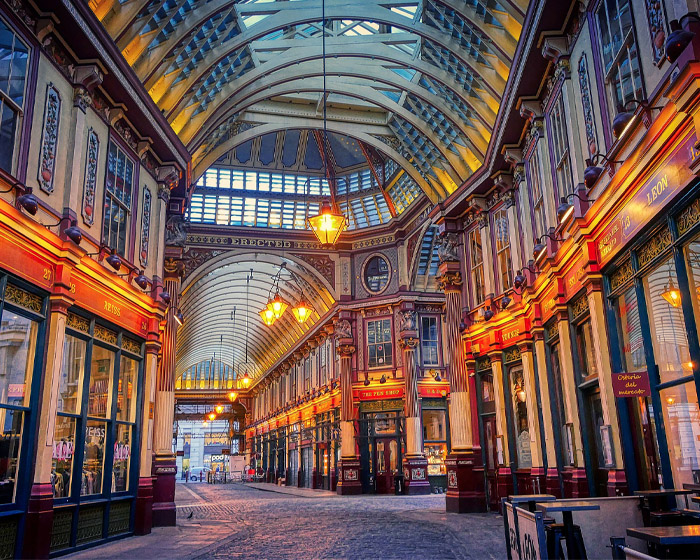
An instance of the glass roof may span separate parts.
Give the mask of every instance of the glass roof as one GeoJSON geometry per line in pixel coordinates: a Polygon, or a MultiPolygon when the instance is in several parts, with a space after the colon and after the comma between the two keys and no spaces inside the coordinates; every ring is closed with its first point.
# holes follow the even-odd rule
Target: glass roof
{"type": "MultiPolygon", "coordinates": [[[[360,164],[359,140],[374,148],[386,161],[391,160],[407,174],[393,190],[409,188],[409,178],[435,203],[446,197],[482,164],[522,28],[527,3],[496,0],[427,0],[402,2],[325,0],[326,22],[321,21],[321,0],[282,1],[190,0],[144,0],[139,8],[129,0],[94,0],[89,3],[192,155],[194,180],[232,151],[240,164],[248,165],[255,143],[265,137],[260,162],[281,161],[280,173],[296,162],[289,146],[282,147],[283,157],[268,152],[276,134],[287,129],[322,130],[321,36],[325,34],[327,58],[327,116],[336,160],[333,164],[344,170],[360,164]]],[[[306,170],[320,170],[323,164],[311,140],[304,155],[306,170]]],[[[296,145],[294,138],[287,138],[287,144],[296,145]]],[[[381,215],[381,201],[375,210],[381,215]]]]}

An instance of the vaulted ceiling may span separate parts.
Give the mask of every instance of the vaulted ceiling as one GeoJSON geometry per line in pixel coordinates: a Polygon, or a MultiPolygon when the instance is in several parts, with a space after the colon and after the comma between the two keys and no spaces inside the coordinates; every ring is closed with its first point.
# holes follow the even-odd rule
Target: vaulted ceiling
{"type": "MultiPolygon", "coordinates": [[[[445,198],[470,176],[483,162],[520,34],[528,0],[325,0],[328,130],[354,138],[373,148],[412,177],[434,203],[445,198]]],[[[321,0],[261,1],[201,0],[90,0],[90,5],[192,155],[195,181],[211,164],[241,144],[262,135],[291,128],[322,129],[323,86],[321,37],[324,33],[321,0]]]]}

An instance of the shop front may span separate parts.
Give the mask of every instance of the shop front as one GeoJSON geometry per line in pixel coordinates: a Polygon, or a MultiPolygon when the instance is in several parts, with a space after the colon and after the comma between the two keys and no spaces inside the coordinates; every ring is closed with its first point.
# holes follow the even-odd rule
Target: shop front
{"type": "Polygon", "coordinates": [[[428,462],[427,473],[432,492],[438,491],[443,492],[447,489],[447,480],[445,460],[449,451],[448,445],[449,437],[449,432],[447,418],[447,408],[446,399],[424,398],[421,401],[423,436],[423,451],[428,462]]]}
{"type": "Polygon", "coordinates": [[[361,478],[363,493],[389,494],[395,491],[394,483],[396,475],[402,475],[402,463],[405,452],[405,437],[404,418],[402,414],[404,405],[401,399],[368,401],[360,404],[359,434],[358,441],[360,452],[361,478]]]}
{"type": "Polygon", "coordinates": [[[606,289],[609,326],[615,371],[613,382],[620,409],[621,420],[631,436],[624,441],[630,484],[637,488],[647,489],[680,487],[689,483],[700,484],[700,410],[698,406],[698,390],[700,386],[700,346],[698,342],[700,329],[700,204],[695,181],[669,209],[643,228],[636,242],[625,248],[606,269],[606,289]]]}
{"type": "Polygon", "coordinates": [[[336,474],[339,444],[338,440],[340,431],[339,422],[339,410],[336,409],[316,415],[316,464],[315,469],[317,474],[315,487],[327,490],[331,490],[336,480],[336,474]]]}
{"type": "Polygon", "coordinates": [[[304,420],[301,426],[299,447],[300,451],[299,460],[300,458],[300,465],[298,484],[299,487],[308,488],[313,488],[314,472],[314,448],[313,444],[315,433],[314,421],[311,417],[310,419],[304,420]]]}

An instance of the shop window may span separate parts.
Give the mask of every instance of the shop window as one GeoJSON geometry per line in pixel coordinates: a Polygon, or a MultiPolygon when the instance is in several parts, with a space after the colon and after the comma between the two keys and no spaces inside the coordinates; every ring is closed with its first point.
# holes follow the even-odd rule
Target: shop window
{"type": "Polygon", "coordinates": [[[580,374],[583,379],[589,379],[596,378],[598,374],[595,357],[595,352],[593,340],[592,326],[590,320],[586,320],[575,326],[576,346],[578,361],[580,369],[580,374]]]}
{"type": "Polygon", "coordinates": [[[640,100],[644,99],[641,71],[635,37],[631,4],[630,0],[602,0],[596,14],[599,31],[599,36],[604,66],[606,88],[611,110],[615,112],[618,107],[633,99],[640,100]]]}
{"type": "Polygon", "coordinates": [[[537,238],[543,235],[546,231],[546,219],[544,198],[543,194],[542,173],[540,162],[540,158],[536,146],[527,163],[528,172],[530,183],[530,192],[532,199],[532,204],[534,236],[537,238]]]}
{"type": "Polygon", "coordinates": [[[515,445],[517,453],[517,466],[519,469],[532,468],[530,430],[523,373],[522,367],[514,367],[509,370],[511,393],[511,399],[513,407],[513,420],[515,432],[515,445]]]}
{"type": "Polygon", "coordinates": [[[421,352],[422,362],[424,366],[439,366],[439,359],[438,350],[439,344],[438,321],[438,317],[421,317],[421,352]]]}
{"type": "Polygon", "coordinates": [[[107,171],[106,176],[102,242],[107,246],[116,250],[119,255],[126,256],[126,246],[130,223],[131,204],[135,167],[133,162],[115,142],[111,140],[108,150],[107,171]]]}
{"type": "Polygon", "coordinates": [[[0,168],[11,173],[21,119],[24,109],[25,91],[29,54],[29,49],[4,21],[0,18],[0,168]]]}
{"type": "Polygon", "coordinates": [[[649,317],[650,331],[655,360],[657,365],[661,383],[673,381],[692,374],[693,365],[690,356],[688,343],[681,303],[681,294],[672,258],[669,257],[651,272],[644,276],[643,280],[646,303],[649,317]]]}
{"type": "Polygon", "coordinates": [[[105,348],[95,345],[92,353],[91,372],[89,385],[88,406],[88,415],[104,418],[108,414],[108,410],[110,406],[111,386],[112,375],[114,370],[115,353],[105,348]]]}
{"type": "Polygon", "coordinates": [[[423,409],[422,415],[424,450],[428,463],[428,475],[446,475],[445,459],[447,454],[446,410],[441,410],[423,409]]]}
{"type": "Polygon", "coordinates": [[[368,368],[391,366],[393,362],[392,357],[392,344],[391,321],[390,319],[367,321],[367,334],[368,368]]]}
{"type": "Polygon", "coordinates": [[[2,343],[0,350],[0,425],[2,436],[0,440],[0,505],[15,502],[19,470],[20,452],[22,441],[25,412],[29,410],[30,387],[37,345],[38,323],[8,309],[4,309],[0,317],[0,332],[2,343]]]}
{"type": "Polygon", "coordinates": [[[693,294],[692,301],[696,327],[700,332],[700,240],[697,239],[690,242],[684,249],[685,260],[687,268],[691,294],[693,294]]]}
{"type": "Polygon", "coordinates": [[[550,122],[552,141],[552,157],[555,168],[557,184],[560,196],[564,196],[573,192],[574,188],[571,165],[571,158],[568,139],[566,114],[564,104],[564,97],[563,92],[560,92],[557,99],[552,108],[550,115],[550,122]]]}
{"type": "Polygon", "coordinates": [[[502,208],[493,214],[494,238],[497,258],[498,274],[500,282],[501,291],[504,292],[511,287],[513,278],[511,254],[508,217],[506,209],[502,208]]]}
{"type": "Polygon", "coordinates": [[[489,373],[481,374],[481,382],[482,402],[486,403],[491,402],[495,402],[495,392],[493,380],[493,374],[489,373]]]}
{"type": "Polygon", "coordinates": [[[680,488],[687,483],[697,484],[700,480],[700,410],[694,382],[690,381],[670,388],[664,389],[660,392],[667,443],[669,452],[674,486],[680,488]]]}
{"type": "Polygon", "coordinates": [[[560,351],[559,342],[550,344],[550,366],[551,370],[550,389],[550,396],[553,422],[557,424],[555,427],[558,433],[558,444],[557,454],[563,466],[573,465],[574,461],[574,451],[569,445],[569,430],[566,424],[566,407],[563,395],[563,387],[562,372],[560,364],[560,351]]]}
{"type": "Polygon", "coordinates": [[[483,254],[480,228],[475,228],[470,231],[468,235],[471,275],[472,296],[474,300],[474,305],[477,306],[481,304],[485,298],[484,275],[483,254]]]}

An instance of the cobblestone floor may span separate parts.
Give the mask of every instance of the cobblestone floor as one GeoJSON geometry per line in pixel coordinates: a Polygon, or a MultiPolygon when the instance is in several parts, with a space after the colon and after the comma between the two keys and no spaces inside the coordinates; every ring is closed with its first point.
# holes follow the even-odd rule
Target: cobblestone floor
{"type": "Polygon", "coordinates": [[[282,560],[287,559],[500,559],[506,558],[501,517],[493,514],[446,515],[443,495],[413,497],[399,496],[361,496],[337,498],[330,494],[302,493],[293,495],[274,492],[274,485],[265,485],[270,492],[240,484],[212,485],[198,484],[177,484],[176,494],[178,527],[156,528],[149,536],[128,538],[68,556],[72,559],[113,558],[136,560],[143,558],[190,559],[216,559],[233,558],[282,560]]]}

